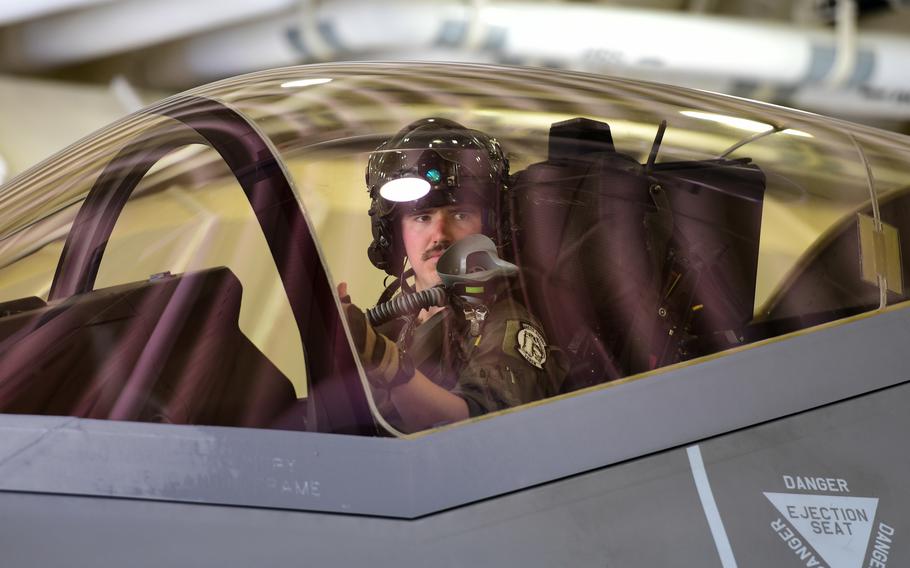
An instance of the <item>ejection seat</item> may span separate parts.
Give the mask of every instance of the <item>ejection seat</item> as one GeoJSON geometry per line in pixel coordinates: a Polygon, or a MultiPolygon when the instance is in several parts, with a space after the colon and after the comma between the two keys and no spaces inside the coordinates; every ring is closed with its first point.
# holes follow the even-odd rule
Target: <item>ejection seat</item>
{"type": "Polygon", "coordinates": [[[240,331],[238,323],[242,286],[230,270],[222,267],[183,275],[161,274],[147,280],[79,294],[48,305],[36,297],[0,303],[0,355],[5,363],[0,371],[0,412],[75,416],[90,418],[193,424],[304,429],[303,417],[290,382],[240,331]]]}
{"type": "Polygon", "coordinates": [[[566,351],[572,364],[564,389],[575,390],[733,346],[742,342],[742,330],[752,318],[765,177],[749,159],[654,163],[664,128],[663,124],[646,165],[616,151],[608,124],[580,118],[551,125],[548,159],[517,173],[513,181],[512,224],[513,255],[520,268],[520,294],[541,320],[552,342],[566,351]]]}

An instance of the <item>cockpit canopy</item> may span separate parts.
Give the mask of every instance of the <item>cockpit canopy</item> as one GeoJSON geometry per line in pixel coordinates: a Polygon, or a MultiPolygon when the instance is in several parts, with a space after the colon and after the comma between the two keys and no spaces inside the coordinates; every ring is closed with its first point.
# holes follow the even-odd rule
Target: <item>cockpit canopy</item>
{"type": "Polygon", "coordinates": [[[512,168],[499,210],[499,255],[520,267],[510,293],[539,318],[550,341],[568,355],[570,366],[562,393],[605,388],[618,378],[646,378],[656,371],[880,308],[908,299],[903,274],[910,248],[900,246],[899,233],[910,225],[910,141],[902,136],[769,105],[668,86],[571,73],[477,65],[374,63],[287,68],[229,79],[163,100],[77,143],[0,188],[0,412],[382,435],[394,432],[378,412],[341,319],[335,285],[344,280],[355,302],[366,307],[378,301],[386,276],[366,258],[372,237],[364,172],[371,151],[406,124],[431,115],[451,119],[497,138],[512,168]]]}

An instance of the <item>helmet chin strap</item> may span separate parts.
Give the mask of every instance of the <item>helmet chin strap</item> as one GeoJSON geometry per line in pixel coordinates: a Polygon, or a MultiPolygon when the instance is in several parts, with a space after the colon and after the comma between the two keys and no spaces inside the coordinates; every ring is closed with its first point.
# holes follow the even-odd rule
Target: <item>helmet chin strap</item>
{"type": "Polygon", "coordinates": [[[416,281],[415,286],[411,286],[408,282],[408,278],[415,277],[416,280],[416,274],[412,267],[404,268],[404,266],[407,266],[407,259],[403,268],[402,274],[399,278],[401,291],[405,293],[412,293],[416,291],[416,281]]]}
{"type": "Polygon", "coordinates": [[[381,294],[377,302],[377,305],[389,301],[392,297],[400,288],[404,294],[414,293],[415,289],[407,283],[407,279],[415,275],[414,271],[411,268],[403,269],[402,274],[399,276],[394,278],[381,294]]]}

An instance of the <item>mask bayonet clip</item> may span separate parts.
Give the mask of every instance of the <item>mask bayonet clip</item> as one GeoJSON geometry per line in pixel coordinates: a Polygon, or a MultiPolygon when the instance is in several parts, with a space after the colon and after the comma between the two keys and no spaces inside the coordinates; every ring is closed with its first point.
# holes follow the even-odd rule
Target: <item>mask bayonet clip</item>
{"type": "Polygon", "coordinates": [[[489,311],[487,307],[483,304],[472,307],[464,307],[464,315],[466,319],[470,324],[470,328],[469,332],[471,337],[476,337],[481,334],[483,325],[489,311]]]}

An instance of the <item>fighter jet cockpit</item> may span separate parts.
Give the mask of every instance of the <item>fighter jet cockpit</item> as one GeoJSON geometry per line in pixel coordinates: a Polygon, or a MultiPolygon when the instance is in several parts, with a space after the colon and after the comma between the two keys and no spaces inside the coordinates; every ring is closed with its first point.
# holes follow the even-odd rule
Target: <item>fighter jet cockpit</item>
{"type": "Polygon", "coordinates": [[[910,144],[899,135],[756,102],[674,87],[570,73],[475,65],[372,63],[287,68],[229,79],[168,98],[76,143],[0,188],[0,413],[408,437],[637,382],[643,385],[675,369],[705,365],[737,352],[882,310],[908,299],[903,274],[910,250],[898,237],[910,228],[910,144]],[[439,392],[438,399],[400,394],[425,388],[439,392]]]}

